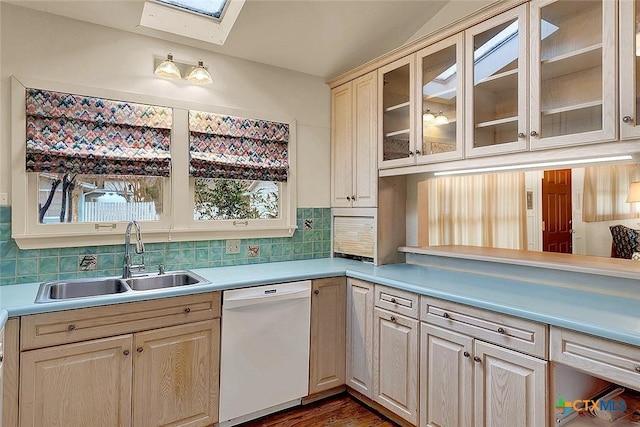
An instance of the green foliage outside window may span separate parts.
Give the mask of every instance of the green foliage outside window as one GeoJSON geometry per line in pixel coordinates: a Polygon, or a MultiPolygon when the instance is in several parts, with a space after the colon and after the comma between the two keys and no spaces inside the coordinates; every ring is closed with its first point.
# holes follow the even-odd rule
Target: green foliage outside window
{"type": "Polygon", "coordinates": [[[207,179],[197,178],[195,182],[195,218],[201,220],[257,219],[273,219],[279,217],[279,209],[277,183],[274,187],[277,191],[270,191],[264,188],[251,189],[256,185],[256,181],[225,179],[207,179]]]}

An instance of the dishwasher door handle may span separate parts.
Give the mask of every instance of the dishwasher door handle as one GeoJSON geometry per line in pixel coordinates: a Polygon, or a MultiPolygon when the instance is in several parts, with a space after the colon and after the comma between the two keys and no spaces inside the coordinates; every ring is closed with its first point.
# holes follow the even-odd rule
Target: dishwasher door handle
{"type": "Polygon", "coordinates": [[[256,295],[255,293],[249,296],[244,297],[240,296],[224,299],[223,304],[223,310],[235,309],[254,305],[272,303],[280,301],[296,299],[310,298],[310,289],[300,289],[278,292],[277,290],[265,288],[264,293],[256,295]]]}

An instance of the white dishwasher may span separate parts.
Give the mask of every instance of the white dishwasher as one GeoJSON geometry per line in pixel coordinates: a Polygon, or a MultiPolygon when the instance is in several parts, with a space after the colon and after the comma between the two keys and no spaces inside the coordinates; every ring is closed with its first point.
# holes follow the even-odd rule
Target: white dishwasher
{"type": "Polygon", "coordinates": [[[232,426],[300,403],[300,398],[308,395],[311,281],[303,281],[223,291],[221,346],[220,399],[219,426],[232,426]]]}

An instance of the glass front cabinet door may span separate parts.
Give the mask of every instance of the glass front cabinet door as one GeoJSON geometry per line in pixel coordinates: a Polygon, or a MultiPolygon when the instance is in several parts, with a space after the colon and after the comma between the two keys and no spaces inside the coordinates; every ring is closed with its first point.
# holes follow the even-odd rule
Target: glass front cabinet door
{"type": "Polygon", "coordinates": [[[612,140],[616,139],[616,59],[616,2],[609,0],[533,0],[531,4],[531,62],[530,88],[531,92],[530,149],[546,148],[612,140]]]}
{"type": "Polygon", "coordinates": [[[481,23],[465,31],[465,38],[466,120],[468,124],[466,131],[466,157],[480,156],[527,150],[528,88],[527,80],[528,38],[527,5],[525,4],[481,23]]]}
{"type": "Polygon", "coordinates": [[[464,34],[460,33],[421,50],[416,55],[418,83],[416,97],[418,101],[416,108],[416,143],[415,150],[417,163],[426,163],[462,159],[463,155],[463,86],[464,34]]]}
{"type": "Polygon", "coordinates": [[[619,6],[620,17],[619,21],[620,35],[619,39],[620,69],[620,115],[621,119],[620,128],[620,139],[640,138],[640,0],[621,0],[619,6]]]}
{"type": "Polygon", "coordinates": [[[414,54],[380,68],[378,72],[379,102],[380,115],[379,126],[380,140],[378,160],[380,168],[395,167],[414,164],[415,160],[414,143],[414,103],[413,99],[414,77],[414,54]]]}

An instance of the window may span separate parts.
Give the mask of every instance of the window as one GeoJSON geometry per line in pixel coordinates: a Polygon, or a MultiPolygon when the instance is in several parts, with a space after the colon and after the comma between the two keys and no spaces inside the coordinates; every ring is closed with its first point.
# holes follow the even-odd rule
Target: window
{"type": "Polygon", "coordinates": [[[583,200],[583,221],[588,222],[620,220],[637,218],[640,214],[640,203],[626,203],[627,194],[631,183],[635,181],[640,181],[640,166],[633,164],[613,165],[594,166],[585,168],[583,200]]]}
{"type": "MultiPolygon", "coordinates": [[[[22,249],[122,243],[122,237],[129,219],[141,220],[145,242],[291,236],[296,227],[295,121],[248,119],[224,114],[202,113],[203,117],[222,119],[225,124],[194,138],[190,131],[188,103],[154,97],[31,79],[20,81],[12,77],[12,158],[24,160],[14,162],[12,186],[12,234],[22,249]],[[195,150],[193,141],[202,144],[195,150]]],[[[245,113],[252,117],[261,117],[255,113],[245,113]]],[[[225,111],[211,106],[212,111],[225,111]]]]}
{"type": "Polygon", "coordinates": [[[227,2],[226,0],[158,0],[159,2],[174,6],[188,11],[198,13],[218,19],[220,19],[227,2]]]}

